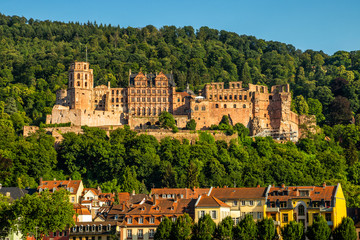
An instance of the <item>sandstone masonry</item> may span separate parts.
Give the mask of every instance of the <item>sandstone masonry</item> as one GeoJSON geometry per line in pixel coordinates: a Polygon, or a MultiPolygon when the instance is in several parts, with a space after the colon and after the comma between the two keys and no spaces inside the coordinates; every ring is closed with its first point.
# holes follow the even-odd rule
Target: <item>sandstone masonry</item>
{"type": "Polygon", "coordinates": [[[47,116],[46,124],[65,123],[71,122],[72,126],[81,126],[85,125],[94,127],[119,126],[127,124],[133,129],[148,129],[155,128],[159,124],[158,117],[162,111],[167,111],[173,114],[178,128],[184,128],[189,119],[194,119],[197,123],[197,130],[207,129],[213,124],[219,124],[223,115],[228,115],[231,124],[241,123],[250,129],[251,135],[256,136],[272,136],[276,138],[285,138],[297,141],[299,134],[299,116],[290,110],[291,102],[291,96],[289,85],[273,86],[270,92],[266,86],[251,84],[247,87],[243,87],[241,82],[230,82],[228,87],[223,83],[213,83],[207,84],[198,96],[189,90],[182,92],[176,92],[174,80],[172,74],[155,73],[157,74],[129,73],[129,88],[111,88],[109,82],[108,86],[102,85],[94,87],[93,76],[93,70],[89,68],[89,62],[75,62],[69,68],[69,83],[68,88],[57,91],[56,105],[53,107],[52,114],[47,116]]]}

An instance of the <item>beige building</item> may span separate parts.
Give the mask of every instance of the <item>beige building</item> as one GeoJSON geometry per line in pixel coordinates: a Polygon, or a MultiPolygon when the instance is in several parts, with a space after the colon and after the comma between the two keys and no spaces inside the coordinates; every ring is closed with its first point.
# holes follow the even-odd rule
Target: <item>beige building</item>
{"type": "Polygon", "coordinates": [[[200,218],[204,217],[206,215],[210,215],[210,216],[216,224],[219,224],[222,220],[228,216],[230,216],[230,206],[213,196],[205,195],[200,195],[195,204],[195,213],[194,222],[198,222],[200,218]]]}
{"type": "Polygon", "coordinates": [[[226,188],[228,187],[220,188],[212,188],[210,195],[215,197],[221,200],[226,204],[230,206],[230,215],[236,225],[246,214],[252,214],[254,221],[261,220],[265,216],[266,202],[265,196],[266,196],[267,187],[262,187],[258,186],[253,188],[226,188]]]}

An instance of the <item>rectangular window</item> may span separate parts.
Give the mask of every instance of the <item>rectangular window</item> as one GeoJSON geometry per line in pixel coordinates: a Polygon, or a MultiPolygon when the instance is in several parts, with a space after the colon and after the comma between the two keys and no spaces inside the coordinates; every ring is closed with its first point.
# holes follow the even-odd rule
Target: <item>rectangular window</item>
{"type": "Polygon", "coordinates": [[[332,221],[332,218],[331,213],[326,213],[325,216],[326,221],[329,221],[327,222],[332,221]]]}
{"type": "Polygon", "coordinates": [[[199,219],[205,216],[205,211],[200,211],[198,212],[199,216],[199,219]]]}
{"type": "Polygon", "coordinates": [[[139,218],[139,224],[143,224],[143,218],[141,218],[143,217],[139,218]]]}
{"type": "Polygon", "coordinates": [[[155,220],[154,222],[155,218],[153,217],[152,216],[149,220],[150,224],[154,224],[155,220]]]}
{"type": "Polygon", "coordinates": [[[144,230],[140,229],[138,231],[138,238],[143,238],[143,231],[144,230]]]}
{"type": "Polygon", "coordinates": [[[159,96],[158,98],[158,102],[161,102],[161,98],[159,96]]]}
{"type": "Polygon", "coordinates": [[[149,238],[153,238],[154,237],[154,233],[155,233],[154,229],[149,229],[149,238]]]}
{"type": "Polygon", "coordinates": [[[257,219],[262,219],[262,212],[257,212],[257,219]]]}
{"type": "Polygon", "coordinates": [[[217,217],[217,215],[216,211],[212,211],[211,213],[211,217],[214,219],[218,218],[217,217]]]}
{"type": "Polygon", "coordinates": [[[262,206],[262,203],[260,199],[258,202],[258,206],[262,206]]]}
{"type": "Polygon", "coordinates": [[[237,200],[233,201],[233,206],[237,206],[237,201],[235,201],[237,200]]]}
{"type": "Polygon", "coordinates": [[[133,230],[129,229],[127,231],[127,238],[132,238],[132,231],[133,230]]]}
{"type": "Polygon", "coordinates": [[[246,201],[241,201],[241,205],[244,206],[246,205],[246,201]]]}
{"type": "Polygon", "coordinates": [[[285,214],[284,212],[283,217],[283,222],[286,223],[288,222],[288,214],[285,214]]]}
{"type": "Polygon", "coordinates": [[[252,206],[254,205],[254,201],[250,200],[249,202],[251,207],[252,206]]]}
{"type": "Polygon", "coordinates": [[[75,202],[75,197],[71,197],[71,202],[75,202]]]}
{"type": "Polygon", "coordinates": [[[163,102],[166,102],[166,98],[163,98],[163,102]]]}
{"type": "Polygon", "coordinates": [[[132,218],[127,218],[127,222],[128,224],[132,224],[132,218]]]}

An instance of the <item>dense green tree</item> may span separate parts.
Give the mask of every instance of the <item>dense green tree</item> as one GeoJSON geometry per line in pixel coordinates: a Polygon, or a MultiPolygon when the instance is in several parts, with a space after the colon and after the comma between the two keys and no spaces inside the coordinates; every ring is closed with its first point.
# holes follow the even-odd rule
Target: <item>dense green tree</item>
{"type": "Polygon", "coordinates": [[[258,239],[261,240],[273,240],[275,236],[276,231],[273,219],[269,218],[263,218],[263,219],[257,222],[258,234],[258,239]]]}
{"type": "Polygon", "coordinates": [[[40,194],[26,195],[13,203],[14,211],[19,218],[15,225],[22,234],[26,235],[30,232],[35,233],[36,231],[39,237],[50,232],[63,231],[66,227],[74,225],[74,221],[73,216],[75,213],[73,209],[73,205],[69,202],[69,192],[62,189],[52,193],[45,191],[40,194]]]}
{"type": "Polygon", "coordinates": [[[233,229],[234,221],[230,218],[232,217],[228,216],[221,221],[217,227],[215,233],[216,239],[223,240],[229,240],[233,239],[233,229]]]}
{"type": "Polygon", "coordinates": [[[192,119],[188,121],[186,125],[186,129],[189,130],[196,130],[196,121],[193,119],[192,119]]]}
{"type": "Polygon", "coordinates": [[[157,228],[155,233],[154,238],[156,240],[169,240],[171,235],[172,227],[173,223],[166,217],[164,217],[162,221],[157,228]]]}
{"type": "Polygon", "coordinates": [[[206,215],[199,219],[198,223],[194,225],[194,239],[197,240],[210,240],[214,238],[215,231],[216,229],[216,225],[210,216],[211,215],[206,214],[206,215]]]}
{"type": "Polygon", "coordinates": [[[160,127],[166,129],[171,129],[175,132],[179,131],[178,130],[176,126],[176,123],[174,118],[172,114],[168,112],[164,111],[159,115],[159,117],[160,127]]]}
{"type": "Polygon", "coordinates": [[[325,218],[320,215],[318,215],[311,226],[308,226],[306,233],[306,237],[310,240],[328,240],[330,236],[331,232],[331,230],[326,221],[325,218]]]}
{"type": "Polygon", "coordinates": [[[357,233],[355,227],[354,222],[351,218],[347,217],[345,218],[343,218],[341,222],[334,230],[332,235],[333,237],[333,239],[342,240],[353,240],[357,239],[357,233]]]}
{"type": "Polygon", "coordinates": [[[244,240],[253,240],[257,239],[258,231],[258,229],[254,220],[251,214],[247,214],[235,227],[234,232],[234,237],[235,239],[244,240]]]}
{"type": "Polygon", "coordinates": [[[186,240],[191,239],[192,235],[192,230],[193,222],[190,216],[186,213],[184,215],[180,216],[177,218],[175,223],[173,223],[170,236],[172,238],[170,239],[179,240],[186,240]]]}
{"type": "Polygon", "coordinates": [[[291,221],[281,229],[281,235],[284,240],[299,240],[303,239],[304,231],[304,227],[301,222],[291,221]]]}

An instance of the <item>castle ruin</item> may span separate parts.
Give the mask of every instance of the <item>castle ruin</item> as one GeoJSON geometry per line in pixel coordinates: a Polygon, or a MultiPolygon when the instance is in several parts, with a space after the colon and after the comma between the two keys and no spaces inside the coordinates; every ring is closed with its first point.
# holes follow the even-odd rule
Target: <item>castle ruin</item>
{"type": "Polygon", "coordinates": [[[89,68],[89,62],[75,62],[70,66],[68,89],[59,90],[56,94],[56,103],[52,110],[52,114],[47,116],[46,124],[70,123],[75,126],[81,126],[85,125],[94,127],[107,126],[116,126],[128,124],[131,129],[142,129],[155,128],[159,125],[158,116],[163,111],[167,111],[173,114],[178,128],[184,128],[190,119],[194,119],[197,124],[197,129],[207,129],[213,124],[219,124],[223,115],[228,115],[231,124],[241,123],[250,129],[251,136],[272,136],[276,138],[284,138],[295,140],[299,137],[299,116],[290,110],[291,102],[291,96],[289,85],[273,86],[270,93],[266,86],[251,84],[247,87],[243,87],[241,82],[230,82],[228,87],[223,83],[208,83],[198,96],[191,91],[177,92],[172,74],[155,73],[157,74],[129,73],[129,86],[125,88],[111,88],[109,82],[108,86],[102,85],[94,87],[93,70],[89,68]]]}

